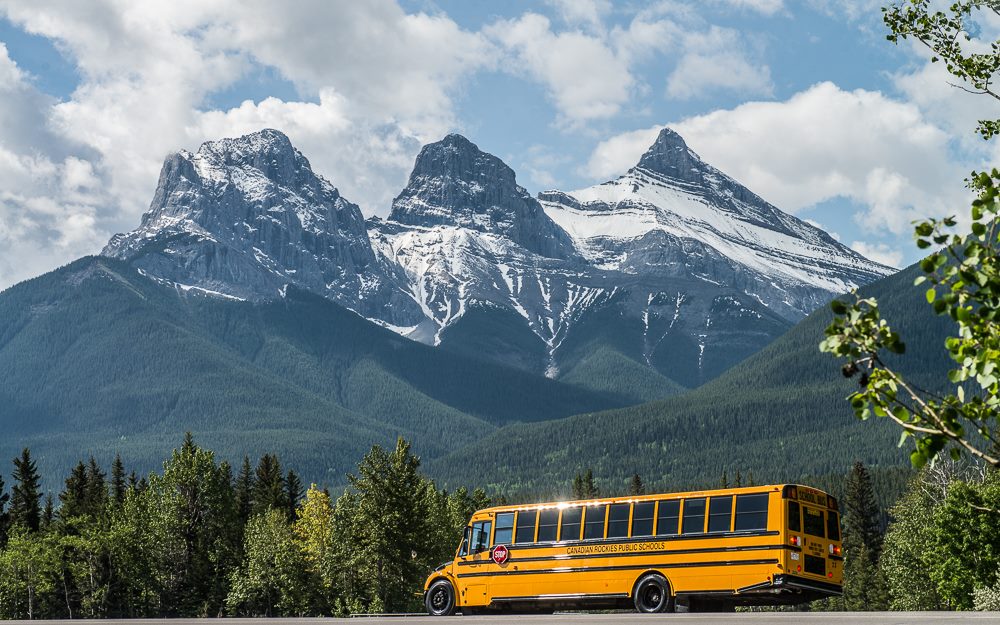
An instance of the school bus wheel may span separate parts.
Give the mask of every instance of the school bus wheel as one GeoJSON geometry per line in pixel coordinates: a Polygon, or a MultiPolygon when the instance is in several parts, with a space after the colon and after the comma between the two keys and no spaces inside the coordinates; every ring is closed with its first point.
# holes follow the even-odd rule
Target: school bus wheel
{"type": "Polygon", "coordinates": [[[656,613],[673,611],[673,599],[670,592],[670,587],[666,578],[658,573],[648,573],[640,578],[635,586],[633,596],[636,611],[642,613],[656,613]]]}
{"type": "Polygon", "coordinates": [[[447,580],[442,579],[433,583],[428,590],[425,597],[425,606],[429,614],[433,616],[450,616],[454,614],[456,609],[455,600],[455,593],[453,585],[447,580]]]}

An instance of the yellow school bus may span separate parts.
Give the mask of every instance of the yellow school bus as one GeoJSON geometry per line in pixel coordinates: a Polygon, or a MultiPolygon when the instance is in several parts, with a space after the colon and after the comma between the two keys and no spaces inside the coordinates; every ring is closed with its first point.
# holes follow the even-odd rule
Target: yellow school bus
{"type": "Polygon", "coordinates": [[[837,500],[817,489],[788,484],[486,508],[473,514],[454,559],[430,573],[424,587],[425,606],[431,615],[493,611],[550,611],[557,609],[630,608],[640,612],[701,611],[729,611],[740,605],[796,604],[841,593],[843,562],[837,500]]]}

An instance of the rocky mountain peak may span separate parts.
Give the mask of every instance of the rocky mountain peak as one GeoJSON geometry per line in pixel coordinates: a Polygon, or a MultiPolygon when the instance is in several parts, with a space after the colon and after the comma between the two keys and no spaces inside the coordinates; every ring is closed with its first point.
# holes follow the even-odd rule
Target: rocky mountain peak
{"type": "Polygon", "coordinates": [[[407,185],[393,202],[389,220],[402,224],[421,227],[452,226],[507,237],[528,250],[552,258],[566,258],[574,254],[571,239],[546,216],[540,204],[517,183],[514,171],[498,157],[483,151],[465,137],[451,133],[440,141],[424,146],[418,155],[407,185]]]}
{"type": "Polygon", "coordinates": [[[663,128],[652,145],[643,155],[638,163],[638,167],[674,178],[686,181],[702,180],[705,165],[701,158],[689,148],[683,138],[675,131],[669,128],[663,128]]]}
{"type": "Polygon", "coordinates": [[[209,178],[217,177],[204,170],[209,169],[236,168],[251,168],[272,182],[286,186],[299,186],[309,178],[316,178],[307,159],[294,147],[288,137],[282,132],[272,129],[266,129],[236,138],[228,138],[203,143],[196,154],[189,157],[202,175],[209,178]]]}
{"type": "Polygon", "coordinates": [[[101,254],[126,260],[156,278],[187,287],[243,299],[264,300],[278,297],[288,283],[318,293],[368,317],[385,317],[388,323],[404,325],[418,322],[420,312],[413,301],[399,291],[394,267],[383,267],[374,253],[360,208],[342,197],[332,184],[312,171],[310,164],[283,133],[269,129],[234,138],[203,143],[197,152],[180,151],[166,158],[150,208],[137,230],[113,236],[101,254]]]}

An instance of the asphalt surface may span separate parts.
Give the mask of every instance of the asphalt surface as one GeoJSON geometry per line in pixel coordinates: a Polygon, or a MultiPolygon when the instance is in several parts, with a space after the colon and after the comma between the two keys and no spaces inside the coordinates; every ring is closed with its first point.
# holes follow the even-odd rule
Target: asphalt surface
{"type": "MultiPolygon", "coordinates": [[[[1000,612],[954,612],[798,613],[679,614],[643,615],[630,613],[529,615],[505,615],[440,617],[416,616],[388,616],[356,617],[348,619],[224,619],[225,625],[307,625],[352,623],[356,625],[384,625],[417,624],[460,625],[516,623],[520,625],[563,625],[573,623],[583,623],[587,625],[616,625],[622,623],[636,623],[661,622],[670,624],[701,625],[767,624],[790,625],[801,623],[808,625],[957,625],[967,623],[978,625],[1000,625],[1000,612]]],[[[145,625],[208,625],[213,621],[204,619],[137,619],[131,620],[73,621],[79,623],[145,625]]],[[[66,621],[37,621],[22,621],[30,624],[48,623],[54,625],[65,625],[66,621]]]]}

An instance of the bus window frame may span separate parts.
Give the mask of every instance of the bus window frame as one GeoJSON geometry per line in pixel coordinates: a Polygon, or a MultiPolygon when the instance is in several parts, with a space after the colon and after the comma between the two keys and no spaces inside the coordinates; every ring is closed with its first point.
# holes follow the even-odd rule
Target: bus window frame
{"type": "Polygon", "coordinates": [[[515,519],[514,531],[512,537],[511,545],[523,545],[532,544],[536,542],[538,520],[539,512],[539,508],[531,508],[533,509],[518,510],[515,519]],[[530,532],[530,539],[519,541],[518,537],[520,525],[521,515],[525,513],[533,514],[534,520],[530,532]]]}
{"type": "Polygon", "coordinates": [[[601,540],[606,538],[607,530],[607,524],[608,512],[610,504],[606,503],[589,505],[584,506],[584,511],[581,522],[582,530],[582,540],[601,540]],[[587,526],[589,522],[595,524],[599,522],[602,524],[601,536],[591,537],[587,538],[587,526]],[[588,520],[590,516],[591,510],[595,510],[603,508],[602,521],[596,521],[591,522],[588,520]]]}
{"type": "Polygon", "coordinates": [[[561,511],[554,508],[539,508],[536,519],[535,542],[538,543],[553,543],[557,541],[560,527],[561,511]],[[549,512],[556,512],[555,525],[555,537],[550,540],[541,541],[542,519],[542,515],[549,512]]]}
{"type": "Polygon", "coordinates": [[[709,496],[700,496],[698,497],[684,498],[681,508],[681,516],[680,531],[679,536],[687,535],[706,534],[708,519],[708,512],[709,496]],[[703,507],[701,514],[701,529],[698,531],[685,531],[685,527],[687,518],[686,515],[689,502],[700,501],[703,507]]]}
{"type": "Polygon", "coordinates": [[[654,521],[654,536],[667,536],[672,537],[681,535],[681,528],[683,516],[683,499],[661,499],[656,501],[654,521]],[[677,508],[676,525],[672,533],[662,533],[660,525],[660,509],[662,504],[672,504],[676,502],[677,508]]]}
{"type": "Polygon", "coordinates": [[[558,542],[562,542],[577,541],[581,540],[583,529],[583,510],[584,506],[569,506],[561,511],[559,518],[558,537],[558,542]],[[579,512],[579,518],[576,522],[577,528],[577,535],[573,538],[568,538],[563,535],[564,518],[567,512],[573,511],[574,510],[579,512]]]}
{"type": "Polygon", "coordinates": [[[470,542],[469,555],[474,556],[489,551],[491,546],[493,526],[492,519],[483,519],[472,523],[471,527],[472,531],[470,538],[470,542]],[[481,539],[474,545],[472,540],[475,536],[476,528],[477,525],[481,526],[479,532],[479,536],[485,535],[485,542],[481,539]]]}
{"type": "Polygon", "coordinates": [[[605,524],[605,538],[612,539],[626,539],[630,537],[631,529],[631,521],[633,506],[632,502],[618,502],[607,505],[607,516],[605,524]],[[627,513],[624,521],[620,520],[614,521],[617,523],[625,523],[624,533],[616,536],[611,536],[611,517],[612,509],[617,507],[620,511],[621,507],[626,507],[627,513]]]}
{"type": "Polygon", "coordinates": [[[493,529],[493,537],[492,535],[491,545],[504,544],[512,544],[514,536],[516,511],[511,511],[509,512],[501,512],[496,514],[493,529]],[[510,534],[510,540],[506,541],[499,541],[496,536],[498,532],[509,530],[510,534]],[[511,516],[511,523],[509,527],[500,528],[500,518],[507,515],[511,516]]]}
{"type": "Polygon", "coordinates": [[[707,522],[705,526],[705,532],[714,534],[723,533],[731,533],[733,528],[733,522],[735,511],[735,500],[734,495],[722,495],[720,496],[711,496],[707,498],[706,512],[707,522]],[[721,517],[721,514],[713,514],[714,502],[724,503],[728,498],[728,522],[725,529],[719,530],[712,530],[712,516],[721,517]]]}
{"type": "Polygon", "coordinates": [[[655,532],[655,528],[657,517],[656,513],[658,501],[654,500],[635,501],[632,507],[629,522],[629,538],[638,537],[651,537],[656,536],[655,532]],[[635,534],[636,511],[638,506],[651,504],[651,517],[649,517],[649,534],[635,534]]]}

